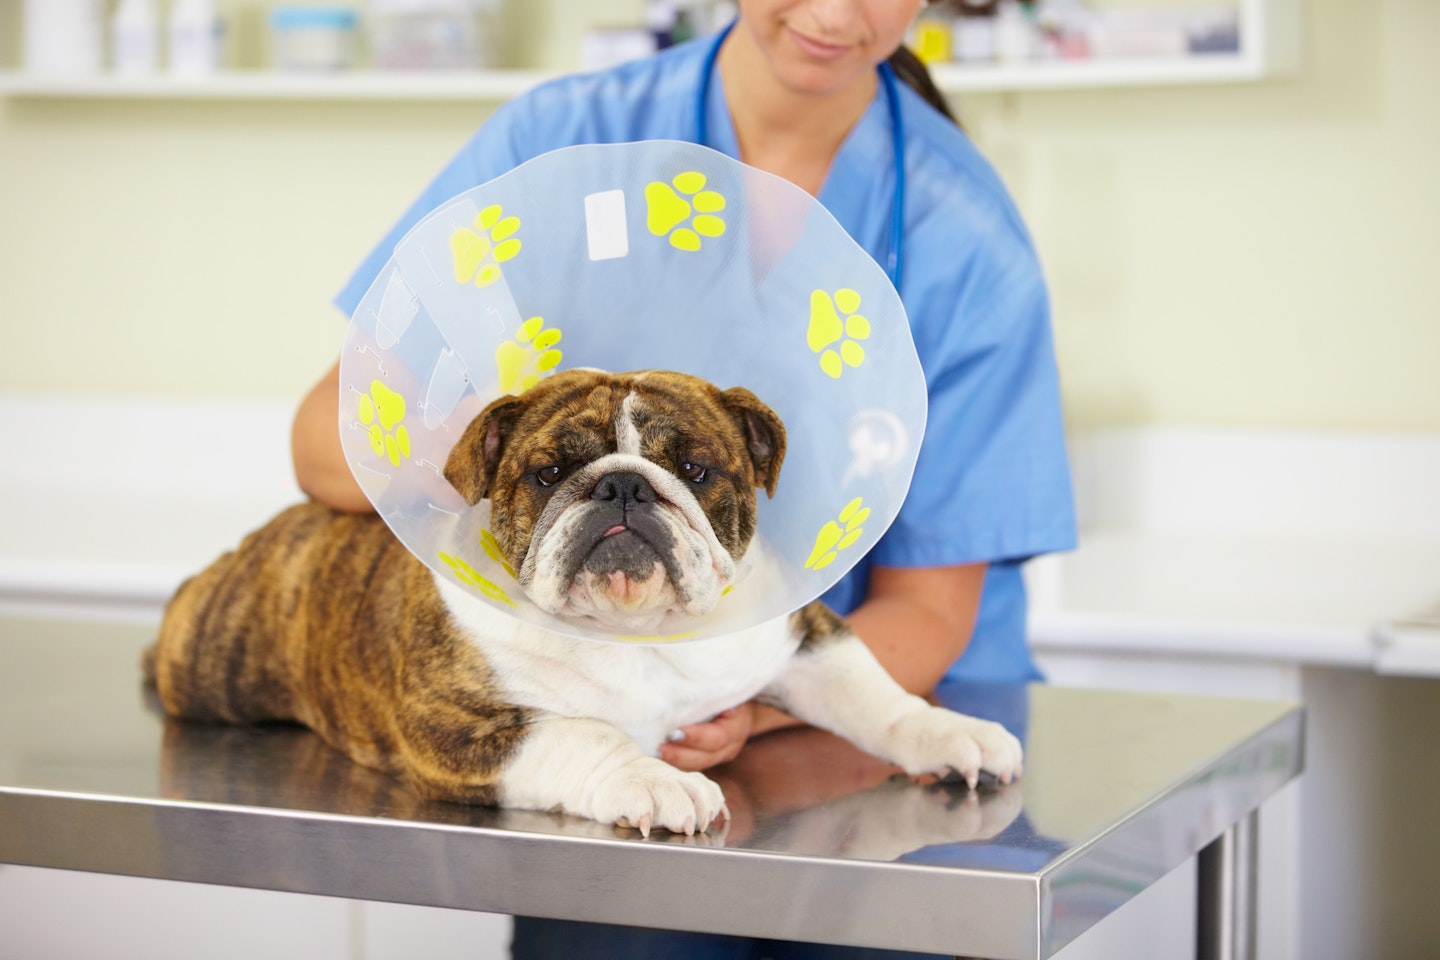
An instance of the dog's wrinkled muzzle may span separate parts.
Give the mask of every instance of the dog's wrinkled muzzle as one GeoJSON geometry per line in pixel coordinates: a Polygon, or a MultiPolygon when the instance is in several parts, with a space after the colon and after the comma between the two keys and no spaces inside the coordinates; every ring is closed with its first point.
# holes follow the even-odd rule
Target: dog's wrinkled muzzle
{"type": "Polygon", "coordinates": [[[678,544],[674,530],[660,514],[661,497],[644,477],[634,471],[624,471],[603,475],[592,490],[583,521],[575,532],[574,570],[567,579],[587,578],[587,588],[605,593],[620,609],[642,608],[665,588],[654,579],[668,579],[672,585],[684,581],[686,574],[677,561],[678,544]]]}
{"type": "Polygon", "coordinates": [[[734,577],[734,561],[717,540],[701,508],[682,481],[642,457],[613,454],[596,461],[566,480],[542,513],[519,579],[537,605],[556,613],[620,623],[633,630],[650,621],[658,622],[672,612],[691,616],[707,614],[734,577]]]}

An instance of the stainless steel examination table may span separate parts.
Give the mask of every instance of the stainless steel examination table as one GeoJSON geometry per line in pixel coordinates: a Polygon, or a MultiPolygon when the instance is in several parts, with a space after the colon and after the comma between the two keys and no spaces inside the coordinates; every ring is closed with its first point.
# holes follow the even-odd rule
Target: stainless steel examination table
{"type": "Polygon", "coordinates": [[[1026,776],[1012,786],[984,785],[976,792],[896,778],[893,769],[818,730],[795,730],[758,738],[733,765],[711,772],[724,788],[733,817],[726,827],[696,838],[637,833],[554,814],[486,809],[420,801],[390,778],[352,764],[305,730],[284,725],[232,729],[166,721],[139,679],[138,654],[153,632],[143,626],[0,619],[0,862],[476,910],[905,949],[999,960],[1048,957],[1176,866],[1199,855],[1198,957],[1243,957],[1253,954],[1256,808],[1302,770],[1303,711],[1296,704],[994,685],[952,686],[939,692],[946,705],[1004,722],[1027,743],[1026,776]]]}

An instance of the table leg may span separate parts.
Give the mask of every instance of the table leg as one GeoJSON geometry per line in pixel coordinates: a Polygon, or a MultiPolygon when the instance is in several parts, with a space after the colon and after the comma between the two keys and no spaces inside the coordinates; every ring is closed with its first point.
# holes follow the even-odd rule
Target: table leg
{"type": "Polygon", "coordinates": [[[1257,844],[1259,812],[1257,808],[1200,851],[1198,858],[1197,907],[1197,943],[1196,960],[1254,960],[1256,953],[1256,913],[1258,848],[1257,844]]]}

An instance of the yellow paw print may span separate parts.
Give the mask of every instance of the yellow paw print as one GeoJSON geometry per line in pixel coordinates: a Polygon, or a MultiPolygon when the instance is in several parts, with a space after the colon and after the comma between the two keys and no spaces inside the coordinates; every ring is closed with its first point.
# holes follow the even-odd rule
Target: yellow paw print
{"type": "Polygon", "coordinates": [[[811,351],[820,355],[820,367],[830,378],[839,378],[845,366],[858,367],[865,361],[865,350],[858,341],[869,339],[871,327],[868,319],[857,312],[861,304],[860,294],[852,289],[845,288],[835,291],[834,297],[822,290],[813,291],[811,297],[811,317],[806,340],[811,351]],[[838,348],[832,347],[839,340],[838,348]],[[842,321],[841,313],[846,315],[842,321]]]}
{"type": "Polygon", "coordinates": [[[805,569],[822,570],[836,559],[838,552],[851,546],[863,534],[863,524],[868,518],[871,512],[869,508],[863,506],[863,498],[857,497],[846,505],[839,514],[838,521],[829,521],[820,530],[811,553],[805,564],[805,569]]]}
{"type": "Polygon", "coordinates": [[[490,559],[500,565],[512,579],[517,579],[516,573],[513,567],[504,556],[499,544],[491,531],[483,529],[480,533],[480,543],[483,550],[490,559]]]}
{"type": "Polygon", "coordinates": [[[387,458],[392,465],[398,466],[402,460],[410,457],[410,440],[407,428],[400,422],[405,416],[405,401],[402,395],[390,389],[379,379],[371,383],[370,393],[360,396],[358,413],[361,423],[368,427],[370,444],[377,455],[387,458]]]}
{"type": "Polygon", "coordinates": [[[501,392],[519,395],[529,390],[545,375],[554,369],[563,359],[563,352],[555,347],[563,335],[558,328],[544,329],[544,319],[537,316],[524,321],[513,340],[502,343],[495,352],[501,392]]]}
{"type": "Polygon", "coordinates": [[[466,560],[441,551],[439,557],[451,570],[460,581],[474,587],[486,596],[498,602],[503,602],[515,608],[515,602],[511,600],[505,591],[478,572],[466,560]]]}
{"type": "Polygon", "coordinates": [[[515,235],[521,225],[516,216],[504,216],[501,205],[492,205],[481,210],[475,219],[473,228],[460,228],[451,233],[450,242],[456,282],[463,284],[473,282],[476,287],[485,287],[495,282],[500,276],[499,264],[514,258],[520,252],[521,242],[515,235]]]}
{"type": "Polygon", "coordinates": [[[654,236],[668,236],[670,244],[677,249],[693,252],[700,249],[703,237],[720,237],[727,229],[724,220],[716,215],[725,208],[726,200],[720,193],[704,189],[707,180],[703,174],[695,171],[680,173],[668,184],[657,181],[646,185],[647,226],[654,236]]]}

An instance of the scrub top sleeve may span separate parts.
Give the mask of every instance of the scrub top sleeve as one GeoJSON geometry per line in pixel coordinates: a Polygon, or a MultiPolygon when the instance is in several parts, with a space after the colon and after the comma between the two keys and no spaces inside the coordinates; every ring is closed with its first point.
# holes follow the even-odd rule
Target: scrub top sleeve
{"type": "Polygon", "coordinates": [[[396,245],[423,217],[446,201],[467,190],[500,176],[531,156],[524,150],[526,122],[521,102],[512,101],[499,107],[420,194],[360,264],[332,302],[347,316],[351,315],[392,254],[396,245]]]}
{"type": "Polygon", "coordinates": [[[913,305],[921,320],[938,317],[939,323],[917,323],[916,337],[929,392],[929,416],[912,486],[897,519],[871,555],[876,565],[927,566],[1022,560],[1041,553],[1072,548],[1075,541],[1074,511],[1046,289],[1029,243],[1017,241],[1008,252],[981,251],[970,266],[950,264],[948,272],[937,272],[937,264],[928,264],[928,275],[957,277],[953,282],[934,282],[913,305]]]}

